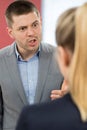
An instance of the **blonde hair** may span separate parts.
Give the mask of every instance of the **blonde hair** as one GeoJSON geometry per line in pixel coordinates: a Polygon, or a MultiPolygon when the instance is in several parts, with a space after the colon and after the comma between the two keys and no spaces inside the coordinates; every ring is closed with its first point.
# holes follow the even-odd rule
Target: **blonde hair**
{"type": "Polygon", "coordinates": [[[87,10],[87,3],[83,5],[77,9],[75,16],[75,45],[74,52],[70,68],[69,73],[69,78],[68,76],[70,85],[70,88],[71,86],[70,91],[71,95],[78,108],[80,111],[81,117],[83,121],[86,121],[87,119],[87,12],[86,14],[87,10]]]}
{"type": "Polygon", "coordinates": [[[63,46],[61,47],[68,48],[72,53],[74,50],[75,36],[75,22],[74,24],[75,19],[74,21],[75,12],[77,8],[75,7],[73,8],[71,8],[63,12],[60,16],[57,22],[56,31],[56,39],[58,46],[63,46]]]}

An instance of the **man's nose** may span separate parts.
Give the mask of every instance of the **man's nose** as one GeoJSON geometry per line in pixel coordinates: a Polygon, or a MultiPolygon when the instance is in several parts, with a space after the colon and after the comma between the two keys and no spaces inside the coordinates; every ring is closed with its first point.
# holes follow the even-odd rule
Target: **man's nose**
{"type": "Polygon", "coordinates": [[[34,29],[31,27],[29,27],[27,31],[27,35],[33,35],[34,33],[34,29]]]}

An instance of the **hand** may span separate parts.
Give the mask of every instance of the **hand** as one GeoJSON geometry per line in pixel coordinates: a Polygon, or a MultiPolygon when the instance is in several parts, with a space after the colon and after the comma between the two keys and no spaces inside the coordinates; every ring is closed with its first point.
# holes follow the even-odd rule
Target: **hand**
{"type": "Polygon", "coordinates": [[[64,80],[62,85],[61,90],[52,90],[51,93],[50,98],[51,96],[51,100],[57,99],[63,97],[68,91],[68,87],[66,81],[64,80]]]}

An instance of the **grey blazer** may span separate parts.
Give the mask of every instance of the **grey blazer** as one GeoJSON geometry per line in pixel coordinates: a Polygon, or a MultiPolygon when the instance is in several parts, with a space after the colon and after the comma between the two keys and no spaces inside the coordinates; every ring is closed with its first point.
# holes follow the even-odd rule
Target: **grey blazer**
{"type": "MultiPolygon", "coordinates": [[[[16,57],[14,48],[14,44],[11,45],[0,50],[0,89],[2,94],[0,95],[0,100],[3,99],[3,119],[2,118],[3,124],[3,130],[15,130],[16,123],[18,119],[20,113],[22,109],[25,105],[29,104],[27,99],[25,93],[22,82],[20,76],[16,57]],[[1,96],[2,95],[2,98],[1,96]]],[[[51,90],[56,89],[60,89],[63,79],[62,75],[61,75],[54,57],[55,48],[50,45],[41,43],[41,50],[39,60],[39,69],[38,80],[35,97],[35,103],[39,103],[43,102],[50,101],[50,94],[51,90]]],[[[2,117],[2,116],[0,116],[0,120],[2,117]]],[[[2,113],[1,111],[0,113],[2,113]]]]}

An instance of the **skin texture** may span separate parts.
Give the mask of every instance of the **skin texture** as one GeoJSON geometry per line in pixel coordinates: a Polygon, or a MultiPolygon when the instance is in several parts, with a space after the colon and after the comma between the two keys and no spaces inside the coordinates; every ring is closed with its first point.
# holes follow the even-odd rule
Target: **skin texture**
{"type": "Polygon", "coordinates": [[[63,97],[68,91],[68,88],[67,83],[64,79],[61,89],[62,90],[52,90],[51,92],[51,96],[50,96],[52,100],[63,97]]]}
{"type": "Polygon", "coordinates": [[[13,22],[12,27],[8,27],[8,32],[11,37],[16,40],[17,44],[17,47],[19,48],[17,48],[23,59],[26,60],[32,57],[38,49],[39,45],[41,41],[41,33],[42,29],[41,25],[41,21],[40,19],[35,12],[33,12],[28,14],[22,15],[18,16],[20,17],[14,15],[13,18],[13,22]]]}

